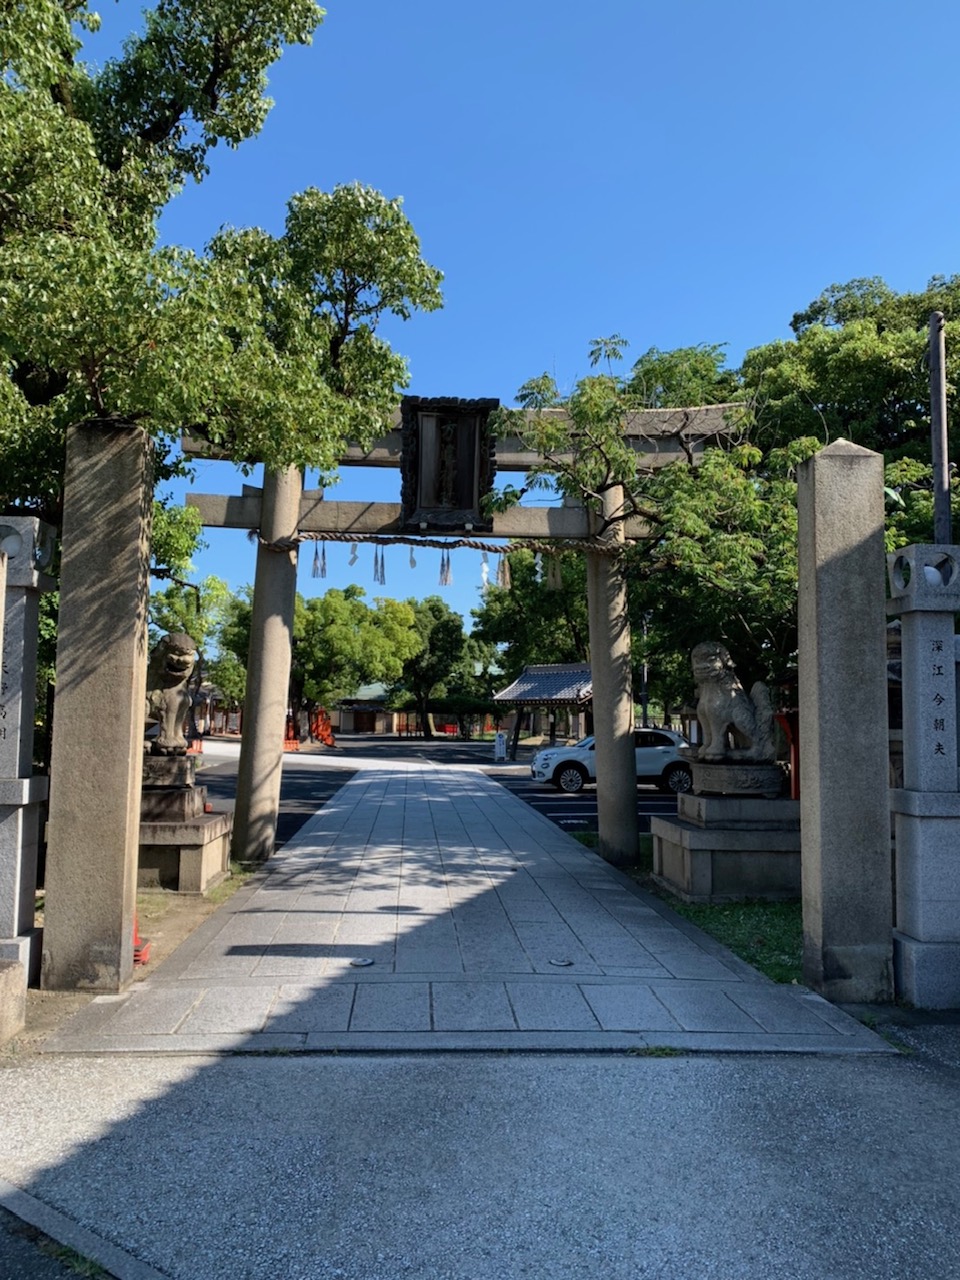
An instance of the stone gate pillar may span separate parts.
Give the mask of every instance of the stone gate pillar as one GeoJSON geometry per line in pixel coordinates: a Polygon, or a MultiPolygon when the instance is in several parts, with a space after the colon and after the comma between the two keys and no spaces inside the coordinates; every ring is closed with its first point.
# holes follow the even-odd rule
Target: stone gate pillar
{"type": "Polygon", "coordinates": [[[896,838],[896,924],[894,952],[897,995],[920,1008],[960,1008],[960,780],[958,776],[958,725],[956,612],[960,611],[960,546],[913,545],[888,556],[891,592],[890,613],[901,613],[903,732],[903,787],[891,792],[896,838]]]}
{"type": "Polygon", "coordinates": [[[804,463],[798,470],[799,562],[799,739],[801,759],[801,863],[805,981],[830,1000],[878,1003],[892,999],[892,910],[885,629],[883,460],[880,455],[840,439],[804,463]]]}
{"type": "Polygon", "coordinates": [[[119,991],[132,975],[146,686],[150,519],[152,508],[152,454],[149,438],[141,429],[113,421],[94,421],[68,431],[46,877],[42,983],[47,988],[119,991]]]}
{"type": "Polygon", "coordinates": [[[0,580],[0,636],[3,640],[0,667],[0,960],[22,963],[27,981],[36,985],[40,976],[40,932],[34,928],[35,895],[41,810],[47,794],[47,778],[33,775],[34,713],[36,694],[39,595],[55,585],[41,570],[52,557],[54,530],[33,517],[0,516],[0,547],[5,553],[5,584],[0,580]]]}

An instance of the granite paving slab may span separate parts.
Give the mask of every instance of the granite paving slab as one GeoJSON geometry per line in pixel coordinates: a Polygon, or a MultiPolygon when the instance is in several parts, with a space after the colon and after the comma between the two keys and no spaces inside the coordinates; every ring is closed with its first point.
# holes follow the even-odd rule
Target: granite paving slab
{"type": "Polygon", "coordinates": [[[47,1053],[194,1053],[490,1050],[569,1051],[892,1052],[885,1040],[804,988],[776,986],[474,767],[369,762],[345,783],[270,862],[152,973],[125,994],[96,998],[46,1042],[47,1053]]]}

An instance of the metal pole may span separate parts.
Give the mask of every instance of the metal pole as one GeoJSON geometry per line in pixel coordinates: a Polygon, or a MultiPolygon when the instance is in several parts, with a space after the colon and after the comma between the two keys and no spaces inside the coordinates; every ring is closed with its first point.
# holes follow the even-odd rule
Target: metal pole
{"type": "Polygon", "coordinates": [[[641,693],[640,697],[641,709],[641,724],[643,728],[649,728],[648,713],[648,687],[649,671],[646,653],[646,648],[648,633],[648,620],[647,615],[643,615],[642,622],[643,654],[643,659],[641,671],[641,693]]]}
{"type": "Polygon", "coordinates": [[[931,438],[934,492],[934,544],[947,545],[952,544],[952,527],[950,503],[950,486],[947,427],[945,352],[945,324],[943,312],[932,312],[929,321],[929,352],[931,419],[931,438]]]}

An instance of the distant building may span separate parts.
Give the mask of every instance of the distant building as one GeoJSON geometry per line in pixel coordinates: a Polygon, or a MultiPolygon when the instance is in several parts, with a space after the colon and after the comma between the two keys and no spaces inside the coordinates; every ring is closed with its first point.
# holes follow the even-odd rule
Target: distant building
{"type": "Polygon", "coordinates": [[[334,728],[339,734],[375,734],[392,735],[397,732],[397,714],[386,707],[386,686],[380,682],[359,687],[352,697],[341,699],[334,710],[332,717],[334,728]]]}
{"type": "Polygon", "coordinates": [[[528,665],[513,683],[494,695],[494,703],[517,708],[513,727],[513,755],[525,715],[530,719],[529,730],[532,734],[548,734],[552,741],[556,736],[559,722],[563,734],[579,738],[592,730],[592,681],[590,665],[586,664],[554,664],[528,665]]]}

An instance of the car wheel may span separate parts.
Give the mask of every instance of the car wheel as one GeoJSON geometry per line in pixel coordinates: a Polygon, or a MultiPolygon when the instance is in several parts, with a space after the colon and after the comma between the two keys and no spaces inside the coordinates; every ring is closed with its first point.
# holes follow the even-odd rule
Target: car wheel
{"type": "Polygon", "coordinates": [[[661,790],[677,794],[690,792],[692,785],[692,773],[689,767],[683,763],[675,762],[666,768],[660,778],[659,786],[661,790]]]}
{"type": "Polygon", "coordinates": [[[574,763],[567,763],[559,766],[553,776],[554,784],[562,791],[569,794],[580,792],[588,781],[587,771],[581,765],[574,763]]]}

